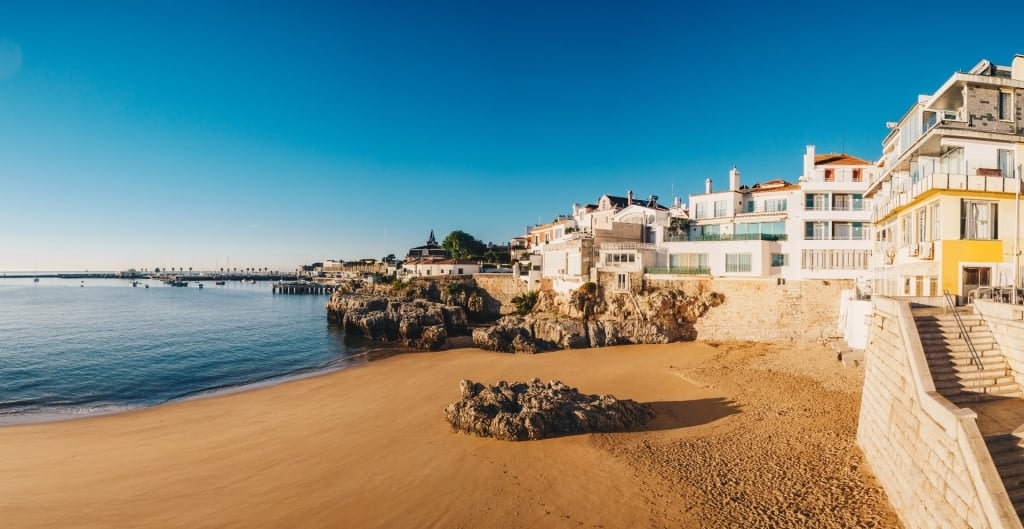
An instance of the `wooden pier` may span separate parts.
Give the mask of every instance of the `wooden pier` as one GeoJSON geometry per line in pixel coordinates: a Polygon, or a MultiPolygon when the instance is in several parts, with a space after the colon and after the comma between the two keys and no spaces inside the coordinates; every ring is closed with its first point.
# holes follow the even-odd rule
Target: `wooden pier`
{"type": "Polygon", "coordinates": [[[272,288],[272,293],[293,294],[329,294],[333,293],[337,286],[328,284],[307,282],[280,282],[274,284],[272,288]]]}

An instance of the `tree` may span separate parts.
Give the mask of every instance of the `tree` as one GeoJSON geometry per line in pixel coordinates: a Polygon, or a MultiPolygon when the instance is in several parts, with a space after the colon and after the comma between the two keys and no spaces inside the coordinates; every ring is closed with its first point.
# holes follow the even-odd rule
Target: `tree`
{"type": "Polygon", "coordinates": [[[486,245],[471,235],[460,230],[456,230],[449,233],[440,244],[449,254],[452,258],[459,259],[468,259],[481,256],[486,250],[486,245]]]}
{"type": "Polygon", "coordinates": [[[497,264],[499,256],[493,249],[488,249],[483,255],[483,259],[485,263],[497,264]]]}

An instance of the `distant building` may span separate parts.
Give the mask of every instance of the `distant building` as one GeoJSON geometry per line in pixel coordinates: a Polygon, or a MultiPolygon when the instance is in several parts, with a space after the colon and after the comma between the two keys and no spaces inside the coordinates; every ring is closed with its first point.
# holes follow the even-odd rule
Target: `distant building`
{"type": "Polygon", "coordinates": [[[459,276],[476,274],[480,272],[480,264],[474,261],[457,259],[441,258],[425,258],[423,259],[414,259],[408,260],[403,263],[402,274],[407,275],[423,277],[436,276],[459,276]]]}
{"type": "Polygon", "coordinates": [[[433,230],[431,230],[425,245],[410,248],[405,261],[417,260],[448,259],[447,251],[437,243],[433,230]]]}

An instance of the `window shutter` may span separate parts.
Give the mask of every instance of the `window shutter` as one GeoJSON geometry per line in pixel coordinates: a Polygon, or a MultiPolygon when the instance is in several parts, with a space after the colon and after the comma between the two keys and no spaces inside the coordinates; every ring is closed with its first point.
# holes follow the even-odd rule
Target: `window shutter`
{"type": "Polygon", "coordinates": [[[992,240],[998,240],[998,204],[996,203],[991,204],[992,228],[992,240]]]}
{"type": "Polygon", "coordinates": [[[966,238],[966,230],[965,232],[966,224],[966,217],[967,213],[965,201],[964,199],[960,199],[960,239],[962,240],[966,238]]]}

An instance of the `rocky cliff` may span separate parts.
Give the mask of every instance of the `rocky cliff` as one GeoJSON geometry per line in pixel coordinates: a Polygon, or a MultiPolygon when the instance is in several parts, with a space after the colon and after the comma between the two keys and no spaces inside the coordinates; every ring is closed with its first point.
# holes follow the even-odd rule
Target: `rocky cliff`
{"type": "Polygon", "coordinates": [[[550,292],[541,293],[536,304],[528,314],[521,316],[505,316],[491,327],[474,329],[473,334],[474,345],[484,349],[504,352],[531,353],[554,349],[609,346],[622,344],[661,343],[696,339],[694,324],[709,308],[719,305],[724,299],[714,292],[699,292],[692,294],[673,289],[663,289],[637,294],[627,292],[601,294],[595,285],[586,283],[576,291],[566,294],[550,292]]]}

